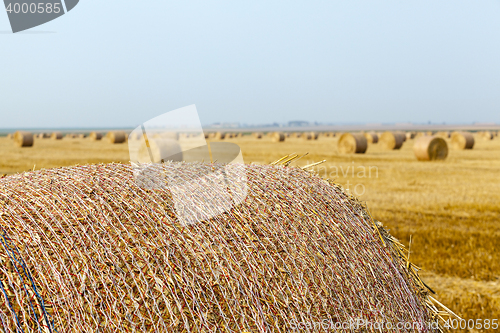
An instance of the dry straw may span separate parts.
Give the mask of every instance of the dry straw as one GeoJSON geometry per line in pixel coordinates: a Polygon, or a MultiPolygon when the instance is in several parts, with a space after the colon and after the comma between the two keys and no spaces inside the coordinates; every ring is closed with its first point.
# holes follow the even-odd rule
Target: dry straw
{"type": "Polygon", "coordinates": [[[60,132],[53,132],[51,135],[51,139],[54,140],[61,140],[63,138],[63,134],[60,132]]]}
{"type": "Polygon", "coordinates": [[[379,139],[378,135],[377,134],[373,132],[368,132],[370,133],[364,133],[364,137],[365,137],[368,143],[372,143],[374,144],[378,143],[379,139]]]}
{"type": "Polygon", "coordinates": [[[256,132],[252,133],[252,136],[257,139],[261,139],[263,137],[263,133],[259,132],[256,132]]]}
{"type": "Polygon", "coordinates": [[[442,137],[434,136],[423,136],[416,140],[413,147],[413,150],[418,160],[423,161],[444,160],[448,155],[448,146],[446,142],[442,137]]]}
{"type": "Polygon", "coordinates": [[[8,133],[6,137],[8,139],[12,139],[13,138],[13,134],[12,133],[8,133]]]}
{"type": "Polygon", "coordinates": [[[344,154],[349,154],[360,153],[362,154],[366,152],[368,145],[368,141],[364,135],[359,133],[354,134],[350,133],[345,133],[339,138],[338,145],[338,149],[339,153],[344,154]]]}
{"type": "Polygon", "coordinates": [[[29,147],[33,146],[34,140],[34,136],[32,133],[24,131],[16,131],[14,134],[13,138],[14,140],[14,144],[18,147],[29,147]]]}
{"type": "Polygon", "coordinates": [[[285,134],[280,132],[274,132],[272,136],[272,141],[275,142],[284,142],[285,140],[285,134]]]}
{"type": "MultiPolygon", "coordinates": [[[[4,306],[0,307],[0,326],[10,332],[290,332],[294,322],[347,322],[358,319],[381,322],[428,324],[435,320],[448,318],[449,312],[429,295],[430,291],[418,276],[418,268],[408,261],[408,251],[377,222],[357,199],[348,195],[338,186],[300,169],[282,166],[245,166],[248,184],[247,197],[242,203],[209,220],[187,226],[179,225],[169,189],[146,190],[135,186],[132,166],[116,164],[83,166],[37,171],[0,178],[0,227],[1,293],[4,306]]],[[[190,184],[193,179],[215,171],[242,169],[242,165],[166,163],[148,166],[156,181],[190,184]]],[[[204,195],[193,193],[185,186],[185,200],[198,200],[202,206],[204,195]]],[[[206,194],[222,194],[224,187],[207,184],[206,194]]]]}
{"type": "Polygon", "coordinates": [[[472,134],[468,132],[453,132],[451,136],[451,144],[454,149],[462,150],[465,149],[473,149],[475,142],[474,138],[472,134]]]}
{"type": "Polygon", "coordinates": [[[126,142],[127,138],[127,134],[123,131],[111,131],[107,133],[106,137],[109,142],[113,144],[118,144],[126,142]]]}
{"type": "Polygon", "coordinates": [[[96,131],[90,133],[89,138],[94,141],[98,141],[102,139],[103,137],[102,133],[98,132],[94,132],[96,131]]]}
{"type": "Polygon", "coordinates": [[[390,150],[396,150],[401,148],[406,138],[406,136],[404,133],[394,132],[387,131],[382,134],[379,140],[379,142],[383,148],[390,150]]]}

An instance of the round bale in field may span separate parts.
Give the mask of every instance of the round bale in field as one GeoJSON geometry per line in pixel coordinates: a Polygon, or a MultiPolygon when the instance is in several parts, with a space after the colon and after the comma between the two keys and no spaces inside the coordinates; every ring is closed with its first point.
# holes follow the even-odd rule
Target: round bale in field
{"type": "Polygon", "coordinates": [[[34,140],[34,136],[32,133],[24,131],[16,131],[14,134],[14,144],[19,147],[29,147],[33,146],[34,140]]]}
{"type": "Polygon", "coordinates": [[[8,139],[12,139],[13,138],[13,134],[12,133],[8,133],[6,137],[8,139]]]}
{"type": "Polygon", "coordinates": [[[401,148],[404,142],[406,137],[403,133],[387,131],[383,133],[379,139],[379,142],[383,148],[390,150],[396,150],[401,148]]]}
{"type": "Polygon", "coordinates": [[[366,152],[368,146],[368,142],[366,138],[363,134],[357,133],[356,134],[350,133],[345,133],[339,138],[338,145],[338,149],[339,153],[344,154],[349,154],[360,153],[362,154],[366,152]]]}
{"type": "Polygon", "coordinates": [[[94,141],[98,141],[101,140],[103,136],[102,133],[98,132],[94,132],[96,131],[90,133],[89,138],[94,141]]]}
{"type": "Polygon", "coordinates": [[[364,133],[364,137],[365,137],[368,143],[372,143],[374,144],[378,143],[379,139],[378,135],[377,134],[373,132],[368,132],[370,133],[364,133]]]}
{"type": "Polygon", "coordinates": [[[141,163],[163,163],[167,161],[183,161],[183,155],[181,147],[176,140],[168,139],[158,139],[154,138],[147,141],[144,141],[139,149],[138,156],[138,161],[141,163]]]}
{"type": "Polygon", "coordinates": [[[435,134],[435,136],[440,137],[444,139],[446,139],[450,138],[451,134],[449,132],[445,131],[440,131],[435,134]]]}
{"type": "Polygon", "coordinates": [[[444,160],[448,155],[448,146],[446,142],[442,137],[434,136],[423,136],[415,141],[413,148],[415,155],[419,161],[423,161],[444,160]]]}
{"type": "Polygon", "coordinates": [[[123,131],[111,131],[107,133],[106,137],[109,142],[113,144],[118,144],[126,142],[127,138],[127,136],[125,132],[123,131]]]}
{"type": "Polygon", "coordinates": [[[257,139],[261,139],[263,137],[263,133],[259,132],[256,132],[252,133],[252,136],[257,139]]]}
{"type": "MultiPolygon", "coordinates": [[[[348,323],[358,316],[383,320],[387,323],[417,323],[425,329],[407,328],[399,331],[435,333],[442,332],[435,319],[437,315],[449,320],[451,311],[433,300],[416,267],[408,261],[407,249],[379,223],[373,219],[364,204],[337,185],[298,168],[263,165],[245,165],[245,187],[244,194],[224,182],[225,178],[241,169],[241,165],[166,162],[155,164],[145,170],[149,182],[156,184],[176,184],[148,190],[136,180],[136,170],[129,164],[104,164],[47,169],[0,178],[0,197],[9,199],[2,202],[2,243],[0,247],[2,300],[0,328],[2,332],[160,332],[290,332],[296,323],[348,323]],[[189,224],[184,224],[179,216],[201,214],[189,224]]],[[[309,332],[326,332],[315,325],[309,332]]]]}
{"type": "Polygon", "coordinates": [[[482,131],[477,134],[479,138],[483,139],[484,140],[491,140],[495,137],[494,136],[491,131],[482,131]]]}
{"type": "Polygon", "coordinates": [[[474,136],[469,132],[460,132],[456,131],[458,132],[453,132],[451,136],[451,144],[454,149],[462,150],[465,149],[473,149],[475,143],[474,136]]]}
{"type": "Polygon", "coordinates": [[[285,141],[285,134],[280,132],[274,132],[272,136],[272,141],[275,142],[281,142],[285,141]]]}
{"type": "Polygon", "coordinates": [[[214,138],[218,140],[222,140],[226,138],[227,134],[226,136],[226,133],[222,132],[217,132],[216,131],[215,136],[214,138]]]}
{"type": "Polygon", "coordinates": [[[63,134],[60,132],[53,132],[51,135],[51,139],[54,140],[61,140],[63,138],[63,134]]]}
{"type": "Polygon", "coordinates": [[[406,132],[406,139],[409,140],[410,140],[415,138],[416,134],[415,132],[406,132]]]}
{"type": "Polygon", "coordinates": [[[305,132],[301,134],[302,138],[305,140],[312,140],[313,137],[312,136],[310,132],[305,132]]]}

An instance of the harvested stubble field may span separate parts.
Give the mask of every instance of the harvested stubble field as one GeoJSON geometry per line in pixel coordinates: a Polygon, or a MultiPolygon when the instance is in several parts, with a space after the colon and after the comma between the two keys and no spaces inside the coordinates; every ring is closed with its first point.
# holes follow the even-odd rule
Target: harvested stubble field
{"type": "MultiPolygon", "coordinates": [[[[370,145],[365,155],[340,155],[337,151],[337,138],[321,137],[315,141],[306,141],[300,138],[287,138],[285,142],[275,143],[268,136],[258,140],[250,136],[227,140],[240,144],[246,163],[268,164],[287,153],[308,154],[295,164],[304,165],[323,160],[328,161],[314,168],[321,175],[334,180],[360,196],[361,200],[365,201],[375,219],[382,221],[395,237],[411,248],[411,261],[424,270],[421,275],[438,294],[437,298],[465,319],[500,319],[500,182],[498,176],[500,165],[500,139],[488,141],[477,138],[474,150],[462,151],[451,150],[446,161],[430,162],[417,162],[412,150],[413,140],[406,141],[400,151],[386,151],[375,145],[370,145]]],[[[9,174],[31,170],[36,163],[36,169],[102,162],[128,162],[128,149],[126,144],[113,145],[106,142],[93,142],[87,139],[36,140],[33,148],[18,148],[3,136],[0,140],[0,174],[9,174]]]]}

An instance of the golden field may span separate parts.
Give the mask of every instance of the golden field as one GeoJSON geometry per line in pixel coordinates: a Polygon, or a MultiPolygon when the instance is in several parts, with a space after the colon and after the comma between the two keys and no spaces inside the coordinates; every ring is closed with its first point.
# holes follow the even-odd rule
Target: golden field
{"type": "MultiPolygon", "coordinates": [[[[297,138],[287,138],[285,142],[275,143],[267,136],[259,140],[247,135],[242,138],[230,139],[241,147],[245,163],[269,163],[291,153],[309,154],[293,165],[302,166],[323,160],[327,162],[312,168],[322,176],[335,180],[366,203],[374,218],[380,221],[411,250],[411,261],[421,268],[424,281],[437,292],[436,298],[465,319],[500,319],[500,138],[488,141],[477,138],[474,150],[462,151],[450,150],[448,158],[444,161],[434,162],[418,162],[412,151],[413,140],[406,141],[400,151],[384,151],[375,144],[369,145],[366,154],[340,155],[337,151],[337,138],[321,137],[315,141],[307,141],[297,138]]],[[[128,162],[128,144],[110,144],[105,140],[93,142],[88,139],[65,139],[57,141],[48,139],[36,139],[33,148],[16,148],[12,141],[0,136],[0,174],[9,174],[37,169],[88,163],[128,162]]]]}

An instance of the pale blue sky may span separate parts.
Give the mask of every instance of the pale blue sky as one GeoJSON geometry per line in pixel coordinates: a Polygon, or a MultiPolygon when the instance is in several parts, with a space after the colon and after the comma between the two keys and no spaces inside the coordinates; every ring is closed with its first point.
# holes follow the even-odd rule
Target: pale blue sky
{"type": "Polygon", "coordinates": [[[0,13],[0,127],[133,127],[162,113],[195,103],[203,124],[220,121],[254,123],[284,122],[296,119],[334,123],[407,122],[461,123],[480,122],[500,122],[500,1],[421,0],[269,1],[154,1],[82,0],[75,9],[58,19],[29,31],[49,31],[54,33],[7,34],[10,28],[5,10],[0,13]]]}

